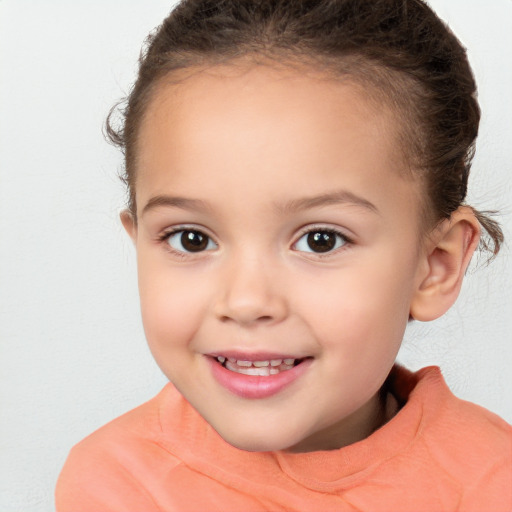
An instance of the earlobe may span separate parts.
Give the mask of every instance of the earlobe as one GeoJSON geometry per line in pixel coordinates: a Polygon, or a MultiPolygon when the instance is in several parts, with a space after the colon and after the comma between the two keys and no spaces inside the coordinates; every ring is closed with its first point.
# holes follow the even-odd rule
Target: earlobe
{"type": "Polygon", "coordinates": [[[481,229],[478,221],[471,208],[467,207],[461,207],[452,214],[450,218],[443,221],[433,232],[424,257],[423,273],[420,277],[418,287],[411,302],[410,317],[422,321],[428,321],[433,320],[441,316],[452,306],[459,294],[465,272],[472,256],[479,242],[481,229]]]}
{"type": "Polygon", "coordinates": [[[137,227],[136,222],[132,213],[128,210],[123,210],[120,215],[120,218],[124,228],[134,243],[135,243],[137,231],[137,227]]]}

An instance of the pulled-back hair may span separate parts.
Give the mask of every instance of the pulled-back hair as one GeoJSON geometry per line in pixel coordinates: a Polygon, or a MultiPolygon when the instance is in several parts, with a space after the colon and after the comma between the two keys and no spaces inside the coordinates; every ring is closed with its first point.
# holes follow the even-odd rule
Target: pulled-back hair
{"type": "MultiPolygon", "coordinates": [[[[399,144],[410,169],[419,175],[425,187],[424,216],[429,226],[449,217],[464,202],[480,117],[474,78],[464,48],[452,32],[422,0],[182,0],[147,40],[139,61],[139,75],[122,109],[113,108],[107,120],[107,135],[112,142],[123,150],[125,158],[124,178],[129,190],[129,208],[134,216],[136,211],[135,177],[138,133],[148,105],[158,84],[176,70],[197,67],[206,67],[246,58],[309,66],[336,77],[347,77],[362,84],[371,96],[376,96],[387,103],[401,121],[399,144]],[[113,115],[120,110],[122,116],[120,128],[114,128],[113,115]]],[[[504,238],[500,226],[485,212],[474,211],[484,230],[481,246],[496,255],[504,238]]]]}

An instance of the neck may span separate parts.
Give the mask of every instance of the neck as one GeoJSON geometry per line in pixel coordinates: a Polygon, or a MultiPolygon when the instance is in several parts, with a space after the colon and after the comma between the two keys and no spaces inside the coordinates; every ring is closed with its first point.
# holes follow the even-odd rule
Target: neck
{"type": "Polygon", "coordinates": [[[335,424],[323,429],[304,439],[299,443],[286,450],[291,453],[299,453],[324,450],[335,450],[362,440],[368,437],[376,430],[385,424],[395,415],[398,410],[398,405],[393,395],[385,389],[376,394],[358,410],[335,424]]]}

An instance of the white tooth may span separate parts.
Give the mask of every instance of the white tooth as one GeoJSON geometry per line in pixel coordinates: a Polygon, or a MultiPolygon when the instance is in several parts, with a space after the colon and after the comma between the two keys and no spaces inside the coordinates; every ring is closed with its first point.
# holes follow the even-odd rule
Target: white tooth
{"type": "Polygon", "coordinates": [[[236,363],[236,358],[229,357],[228,360],[233,363],[236,363]]]}
{"type": "Polygon", "coordinates": [[[278,366],[282,364],[282,359],[273,359],[275,360],[270,360],[270,365],[273,366],[278,366]]]}
{"type": "Polygon", "coordinates": [[[238,371],[238,366],[232,362],[231,361],[229,358],[228,360],[225,364],[225,368],[232,371],[238,371]]]}
{"type": "Polygon", "coordinates": [[[224,363],[226,360],[226,358],[221,356],[218,356],[217,359],[220,363],[224,363]]]}
{"type": "Polygon", "coordinates": [[[230,357],[225,363],[225,368],[231,371],[242,374],[256,376],[264,376],[275,375],[281,372],[293,369],[294,365],[283,364],[282,360],[273,360],[268,364],[264,366],[257,366],[256,363],[268,363],[268,361],[261,361],[255,362],[254,366],[248,361],[240,361],[232,362],[230,357]],[[272,364],[278,362],[279,366],[272,364]]]}
{"type": "Polygon", "coordinates": [[[289,358],[283,360],[284,364],[289,365],[293,365],[295,361],[295,359],[289,358]]]}
{"type": "Polygon", "coordinates": [[[277,368],[263,367],[258,368],[253,366],[249,367],[241,367],[228,361],[227,361],[225,366],[227,369],[236,373],[253,376],[264,376],[262,377],[268,376],[272,374],[279,373],[279,371],[277,368]]]}
{"type": "Polygon", "coordinates": [[[270,363],[268,360],[266,361],[255,361],[253,362],[253,366],[258,367],[268,367],[270,363]]]}
{"type": "Polygon", "coordinates": [[[251,368],[239,368],[237,371],[242,374],[254,376],[268,376],[270,373],[270,369],[267,367],[262,367],[258,368],[254,367],[249,367],[251,368]]]}

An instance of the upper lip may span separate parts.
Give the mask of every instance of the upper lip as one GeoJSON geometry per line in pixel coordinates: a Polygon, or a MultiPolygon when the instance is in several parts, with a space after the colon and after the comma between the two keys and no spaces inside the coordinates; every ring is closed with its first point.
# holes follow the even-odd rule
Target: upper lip
{"type": "Polygon", "coordinates": [[[205,355],[215,358],[220,357],[230,358],[242,361],[265,361],[283,359],[303,359],[309,356],[299,356],[291,354],[272,352],[244,352],[233,350],[227,350],[225,351],[218,351],[206,354],[205,355]]]}

